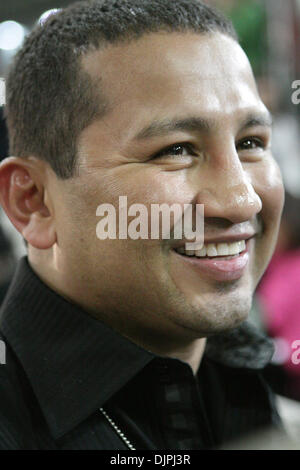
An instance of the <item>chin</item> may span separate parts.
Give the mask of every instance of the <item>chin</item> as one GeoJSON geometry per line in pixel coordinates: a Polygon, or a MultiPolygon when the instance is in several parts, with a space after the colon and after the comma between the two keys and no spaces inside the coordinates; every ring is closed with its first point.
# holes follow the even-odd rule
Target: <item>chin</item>
{"type": "Polygon", "coordinates": [[[248,319],[252,303],[252,295],[240,296],[236,295],[227,300],[218,298],[218,294],[216,294],[214,299],[204,305],[194,305],[185,311],[184,315],[181,314],[181,318],[176,321],[176,323],[194,332],[195,336],[200,337],[206,337],[225,332],[238,327],[241,324],[248,319]],[[189,310],[189,315],[186,314],[189,310]]]}

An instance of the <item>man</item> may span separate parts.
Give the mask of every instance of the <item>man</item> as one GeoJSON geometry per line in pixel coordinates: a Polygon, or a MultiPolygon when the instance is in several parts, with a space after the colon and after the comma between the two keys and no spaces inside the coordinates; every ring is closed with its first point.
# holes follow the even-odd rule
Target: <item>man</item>
{"type": "Polygon", "coordinates": [[[239,46],[230,23],[211,8],[195,0],[118,0],[76,4],[52,17],[29,36],[14,62],[7,84],[7,118],[12,156],[0,166],[1,202],[11,220],[28,244],[28,259],[22,259],[2,310],[1,330],[7,349],[6,365],[1,367],[1,444],[2,448],[59,449],[203,449],[218,447],[236,437],[277,422],[277,414],[261,372],[272,354],[268,343],[246,323],[253,292],[270,259],[275,245],[283,202],[282,180],[271,154],[271,123],[269,114],[260,99],[247,57],[239,46]],[[187,239],[112,237],[97,237],[98,206],[106,203],[117,209],[120,196],[126,196],[128,205],[142,204],[149,209],[152,204],[204,204],[204,249],[185,250],[187,239]]]}

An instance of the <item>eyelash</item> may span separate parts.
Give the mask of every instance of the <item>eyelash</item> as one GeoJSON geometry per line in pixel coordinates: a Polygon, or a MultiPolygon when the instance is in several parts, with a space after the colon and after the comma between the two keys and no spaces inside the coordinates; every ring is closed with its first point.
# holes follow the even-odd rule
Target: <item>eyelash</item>
{"type": "MultiPolygon", "coordinates": [[[[160,158],[164,156],[177,156],[181,156],[178,154],[173,153],[176,149],[182,148],[180,149],[186,149],[191,156],[197,156],[197,154],[192,145],[188,143],[177,143],[179,144],[174,144],[168,147],[167,147],[154,155],[153,155],[152,159],[160,158]]],[[[254,148],[246,149],[241,149],[244,150],[253,150],[257,148],[257,147],[262,149],[265,150],[266,148],[266,144],[264,140],[264,139],[256,137],[248,137],[244,139],[243,139],[237,143],[237,149],[244,144],[248,142],[252,144],[255,143],[255,147],[254,148]]]]}
{"type": "MultiPolygon", "coordinates": [[[[195,156],[196,156],[196,152],[193,149],[192,145],[188,143],[177,143],[179,144],[174,144],[162,150],[155,154],[152,158],[159,158],[164,156],[168,156],[172,155],[172,151],[175,151],[176,148],[183,148],[187,150],[190,155],[195,156]]],[[[174,154],[174,156],[178,156],[176,155],[174,154]]]]}
{"type": "MultiPolygon", "coordinates": [[[[265,148],[266,150],[266,143],[264,140],[264,139],[256,137],[248,137],[244,139],[243,139],[237,144],[237,148],[241,145],[245,144],[247,142],[255,143],[256,145],[255,149],[256,148],[258,147],[264,150],[265,148]]],[[[250,149],[251,150],[253,150],[253,148],[250,149]]],[[[249,150],[249,149],[245,149],[245,150],[249,150]]]]}

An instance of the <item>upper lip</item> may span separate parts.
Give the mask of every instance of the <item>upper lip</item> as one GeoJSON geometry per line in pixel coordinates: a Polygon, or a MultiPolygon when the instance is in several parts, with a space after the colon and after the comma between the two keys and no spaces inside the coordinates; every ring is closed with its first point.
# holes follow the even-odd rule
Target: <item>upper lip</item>
{"type": "MultiPolygon", "coordinates": [[[[204,237],[204,244],[230,243],[232,243],[244,240],[246,241],[256,236],[258,232],[246,232],[248,233],[230,234],[223,234],[216,235],[212,237],[206,236],[208,237],[204,237]]],[[[175,247],[175,249],[182,247],[184,247],[186,243],[195,243],[195,240],[188,240],[184,239],[179,241],[178,242],[175,247]]]]}

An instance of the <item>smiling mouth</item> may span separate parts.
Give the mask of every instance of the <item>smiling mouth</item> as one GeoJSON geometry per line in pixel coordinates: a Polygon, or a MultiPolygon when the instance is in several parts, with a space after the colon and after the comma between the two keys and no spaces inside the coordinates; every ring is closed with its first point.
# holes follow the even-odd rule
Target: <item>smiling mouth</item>
{"type": "Polygon", "coordinates": [[[216,281],[220,281],[225,282],[237,280],[243,276],[249,263],[250,255],[249,253],[251,245],[253,249],[254,238],[227,243],[225,242],[204,244],[203,249],[194,251],[192,250],[186,250],[185,247],[179,247],[173,250],[180,259],[199,274],[202,276],[207,277],[216,281]]]}
{"type": "Polygon", "coordinates": [[[246,250],[246,240],[236,241],[237,242],[228,243],[224,242],[220,243],[214,243],[204,244],[200,250],[186,250],[185,247],[181,247],[174,250],[179,254],[187,257],[206,258],[220,258],[231,259],[238,256],[246,250]]]}

